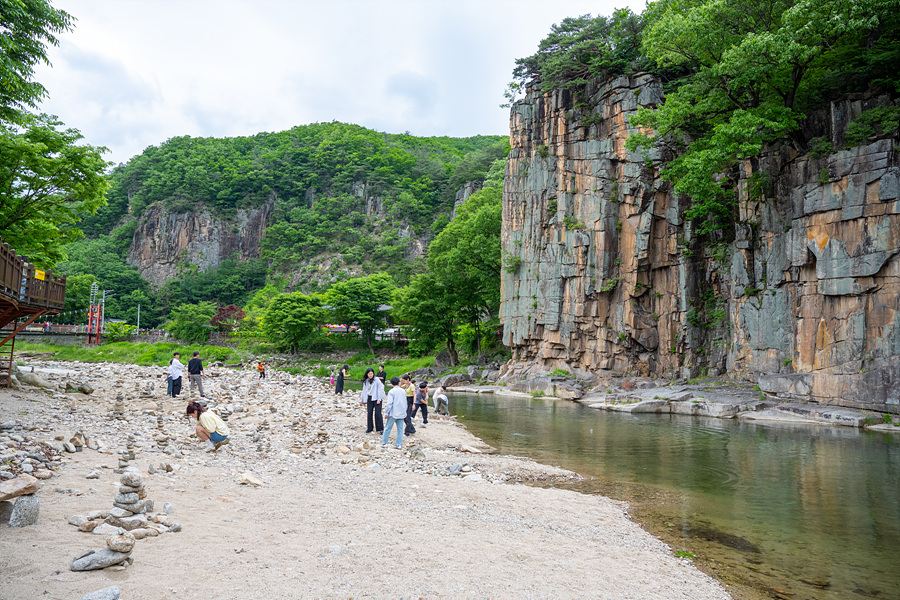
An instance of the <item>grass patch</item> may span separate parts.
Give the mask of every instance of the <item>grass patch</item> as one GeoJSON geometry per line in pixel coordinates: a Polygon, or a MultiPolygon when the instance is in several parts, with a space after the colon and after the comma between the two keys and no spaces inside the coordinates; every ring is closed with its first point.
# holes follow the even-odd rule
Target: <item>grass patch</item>
{"type": "Polygon", "coordinates": [[[186,346],[176,343],[141,343],[119,342],[87,347],[41,343],[19,342],[16,349],[21,352],[52,353],[55,360],[84,362],[89,363],[120,363],[144,366],[154,366],[167,365],[176,351],[181,353],[182,362],[186,362],[194,351],[199,351],[206,364],[214,361],[229,362],[239,362],[245,358],[236,348],[205,345],[206,346],[186,346]]]}

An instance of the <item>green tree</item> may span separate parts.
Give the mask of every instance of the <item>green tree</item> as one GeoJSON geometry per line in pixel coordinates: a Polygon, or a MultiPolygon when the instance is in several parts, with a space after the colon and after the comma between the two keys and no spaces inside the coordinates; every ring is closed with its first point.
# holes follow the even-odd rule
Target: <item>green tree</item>
{"type": "Polygon", "coordinates": [[[451,366],[458,365],[458,356],[454,334],[458,321],[457,313],[454,309],[451,295],[434,274],[426,273],[413,277],[408,286],[396,289],[393,296],[393,306],[392,315],[396,321],[405,325],[405,329],[417,347],[427,352],[445,343],[451,359],[451,366]]]}
{"type": "Polygon", "coordinates": [[[36,107],[39,100],[47,95],[46,89],[33,79],[35,64],[49,64],[46,51],[48,46],[58,46],[57,34],[70,31],[73,19],[67,12],[55,9],[45,0],[0,0],[0,69],[0,125],[10,121],[17,122],[26,109],[36,107]]]}
{"type": "Polygon", "coordinates": [[[81,215],[96,212],[105,202],[104,194],[107,184],[103,173],[106,163],[100,155],[103,149],[77,144],[83,137],[74,129],[59,129],[64,125],[53,117],[22,115],[22,126],[0,127],[0,237],[37,265],[50,268],[65,257],[63,245],[84,235],[75,226],[81,215]]]}
{"type": "Polygon", "coordinates": [[[276,347],[295,353],[302,345],[319,331],[323,313],[321,301],[318,297],[297,292],[276,295],[269,304],[262,319],[261,330],[276,347]]]}
{"type": "Polygon", "coordinates": [[[502,178],[496,174],[502,171],[503,161],[497,161],[482,190],[472,195],[460,208],[456,217],[435,239],[429,247],[428,268],[443,288],[445,297],[454,311],[475,330],[475,351],[480,357],[481,349],[481,329],[478,325],[483,318],[491,319],[498,313],[500,298],[501,255],[500,236],[502,217],[502,178]]]}
{"type": "Polygon", "coordinates": [[[641,109],[631,123],[645,129],[629,139],[629,148],[648,147],[655,142],[671,147],[677,157],[663,170],[663,176],[674,183],[674,190],[691,198],[687,216],[698,222],[700,234],[726,228],[734,221],[735,183],[729,169],[740,160],[758,154],[769,142],[789,136],[798,148],[806,144],[798,128],[805,111],[823,101],[822,91],[834,82],[827,72],[851,51],[870,58],[867,69],[876,74],[884,60],[893,61],[893,81],[897,83],[897,15],[900,10],[900,0],[702,0],[660,0],[649,5],[644,17],[650,24],[644,34],[643,47],[649,57],[662,66],[684,67],[688,72],[658,109],[641,109]]]}
{"type": "Polygon", "coordinates": [[[171,319],[166,328],[169,333],[177,339],[187,343],[207,343],[211,329],[210,320],[216,313],[216,305],[211,302],[201,302],[196,304],[183,304],[173,308],[169,315],[171,319]]]}
{"type": "Polygon", "coordinates": [[[384,307],[390,302],[394,286],[391,277],[385,273],[378,273],[367,277],[355,278],[336,283],[325,293],[325,301],[329,306],[335,322],[345,324],[354,324],[359,327],[370,351],[374,354],[373,343],[375,331],[382,327],[389,309],[384,307]]]}
{"type": "Polygon", "coordinates": [[[123,342],[128,341],[138,328],[134,325],[131,325],[126,322],[113,322],[111,323],[107,323],[104,328],[104,337],[112,342],[123,342]]]}

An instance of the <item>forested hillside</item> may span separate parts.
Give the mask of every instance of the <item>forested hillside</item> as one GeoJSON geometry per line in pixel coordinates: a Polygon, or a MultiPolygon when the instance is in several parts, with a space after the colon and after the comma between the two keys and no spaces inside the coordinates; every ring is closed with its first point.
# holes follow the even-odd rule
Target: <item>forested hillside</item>
{"type": "Polygon", "coordinates": [[[269,280],[281,287],[325,292],[330,279],[387,271],[399,285],[407,283],[412,275],[426,270],[424,255],[414,260],[409,249],[415,239],[425,244],[449,224],[457,191],[468,182],[482,182],[493,162],[505,158],[509,140],[504,136],[478,136],[470,138],[425,137],[385,134],[354,125],[334,122],[294,127],[288,131],[225,139],[178,137],[148,149],[111,173],[107,205],[92,215],[85,215],[80,225],[88,237],[67,247],[68,259],[59,266],[71,277],[68,312],[83,306],[90,283],[96,278],[102,287],[119,292],[107,303],[110,316],[134,321],[138,302],[142,305],[142,325],[157,325],[174,306],[207,301],[222,305],[246,303],[269,280]],[[240,209],[252,209],[270,202],[274,205],[257,257],[245,260],[227,259],[212,268],[197,269],[186,256],[176,278],[155,289],[142,280],[126,261],[136,228],[150,207],[159,206],[176,215],[206,210],[225,220],[234,219],[240,209]],[[315,281],[304,275],[320,257],[327,257],[331,276],[315,281]]]}

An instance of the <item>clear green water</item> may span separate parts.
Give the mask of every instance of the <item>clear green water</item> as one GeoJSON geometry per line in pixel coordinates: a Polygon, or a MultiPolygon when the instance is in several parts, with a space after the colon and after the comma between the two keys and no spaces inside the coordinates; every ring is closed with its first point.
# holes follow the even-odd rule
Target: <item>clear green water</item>
{"type": "Polygon", "coordinates": [[[630,515],[677,550],[693,553],[699,566],[727,584],[738,598],[842,599],[847,598],[900,599],[900,434],[882,434],[841,427],[752,423],[740,421],[666,415],[633,415],[592,410],[572,402],[495,396],[453,394],[450,409],[470,431],[503,453],[526,456],[578,472],[587,480],[569,487],[585,493],[598,493],[630,502],[630,515]]]}

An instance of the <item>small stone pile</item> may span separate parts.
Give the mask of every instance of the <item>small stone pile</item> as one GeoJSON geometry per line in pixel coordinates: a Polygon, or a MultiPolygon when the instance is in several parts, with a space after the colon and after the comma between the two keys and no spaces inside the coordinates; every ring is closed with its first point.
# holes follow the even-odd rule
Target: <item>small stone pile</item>
{"type": "Polygon", "coordinates": [[[136,539],[132,534],[124,530],[120,530],[107,537],[107,547],[99,551],[90,550],[76,557],[69,568],[73,571],[86,571],[118,566],[125,567],[133,562],[132,553],[136,539]]]}
{"type": "Polygon", "coordinates": [[[23,475],[0,483],[0,502],[15,499],[9,519],[9,527],[22,527],[37,524],[39,513],[39,503],[36,493],[38,489],[38,480],[30,475],[23,475]]]}
{"type": "Polygon", "coordinates": [[[131,433],[127,437],[126,449],[119,451],[118,467],[113,471],[118,474],[123,474],[130,468],[130,461],[135,460],[136,457],[135,452],[135,438],[131,433]]]}
{"type": "Polygon", "coordinates": [[[124,394],[120,391],[116,396],[113,408],[110,415],[114,418],[120,418],[124,415],[125,411],[124,394]]]}

